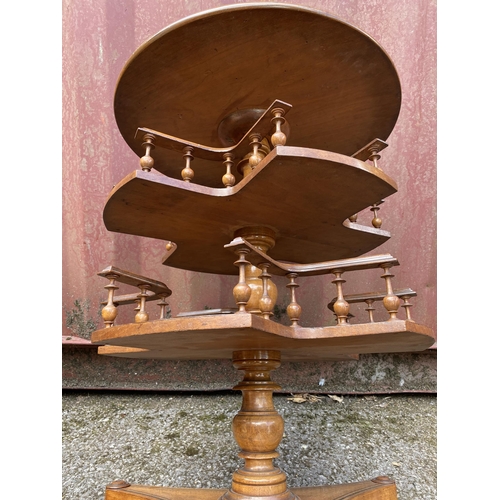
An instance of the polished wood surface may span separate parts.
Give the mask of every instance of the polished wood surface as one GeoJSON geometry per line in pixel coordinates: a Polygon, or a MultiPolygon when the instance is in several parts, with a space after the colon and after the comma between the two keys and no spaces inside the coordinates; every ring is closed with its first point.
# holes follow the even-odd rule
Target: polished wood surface
{"type": "MultiPolygon", "coordinates": [[[[313,487],[293,488],[290,490],[302,500],[397,500],[397,495],[395,483],[383,477],[377,482],[378,477],[373,480],[340,485],[313,487]]],[[[138,485],[130,485],[126,487],[113,489],[108,487],[106,491],[105,500],[219,500],[226,490],[222,489],[203,489],[155,487],[138,485]]]]}
{"type": "MultiPolygon", "coordinates": [[[[399,78],[390,58],[372,38],[358,29],[330,15],[304,7],[262,3],[235,5],[188,17],[162,30],[136,50],[123,69],[117,84],[114,101],[116,121],[125,140],[140,158],[143,154],[141,140],[135,140],[137,127],[149,128],[207,146],[222,147],[217,129],[227,116],[244,109],[266,109],[275,98],[293,105],[288,118],[293,124],[289,144],[339,152],[350,156],[376,138],[386,140],[396,123],[401,106],[401,88],[399,78]]],[[[171,177],[179,177],[179,154],[164,149],[155,149],[155,168],[171,177]]],[[[220,175],[213,173],[218,167],[202,159],[197,159],[197,183],[219,186],[220,175]]]]}
{"type": "MultiPolygon", "coordinates": [[[[435,343],[433,331],[408,319],[397,319],[400,298],[393,293],[391,267],[399,263],[390,254],[346,262],[369,252],[389,239],[391,233],[381,229],[380,204],[397,190],[396,183],[379,168],[380,153],[397,120],[402,100],[399,78],[390,58],[371,37],[332,16],[297,6],[262,3],[224,7],[186,18],[164,29],[136,50],[122,71],[115,91],[115,116],[121,135],[140,159],[139,167],[116,185],[109,196],[103,214],[107,230],[167,241],[165,265],[197,272],[239,275],[233,291],[237,311],[233,314],[189,316],[149,321],[146,317],[147,289],[143,285],[139,316],[134,324],[110,325],[92,334],[101,354],[122,357],[176,359],[233,359],[234,366],[244,371],[244,380],[234,389],[243,391],[243,407],[233,420],[233,431],[246,465],[234,473],[230,490],[193,490],[131,486],[120,482],[107,486],[106,500],[133,498],[217,498],[221,500],[367,499],[396,500],[394,483],[385,477],[351,485],[289,490],[284,473],[272,463],[283,432],[283,421],[272,405],[272,392],[278,388],[269,376],[281,361],[332,360],[370,353],[422,351],[435,343]],[[381,300],[389,316],[388,321],[350,324],[349,302],[343,296],[344,271],[381,267],[387,291],[381,300]],[[331,272],[338,296],[333,306],[337,326],[300,327],[300,296],[295,294],[298,275],[313,276],[331,272]],[[270,320],[273,308],[272,272],[289,277],[290,302],[286,308],[291,327],[270,320]],[[356,224],[357,213],[369,208],[373,211],[372,227],[356,224]],[[250,285],[252,279],[260,281],[257,295],[250,285]],[[331,261],[344,260],[343,265],[331,261]]],[[[114,306],[111,291],[108,306],[114,306]]]]}
{"type": "MultiPolygon", "coordinates": [[[[167,285],[162,282],[125,270],[112,266],[108,266],[96,275],[106,278],[111,275],[115,276],[115,282],[126,284],[135,287],[139,287],[146,284],[148,288],[153,294],[148,300],[154,300],[153,297],[170,296],[172,292],[167,285]]],[[[113,300],[117,300],[116,296],[113,300]]]]}
{"type": "Polygon", "coordinates": [[[121,351],[119,347],[131,347],[156,351],[165,351],[164,359],[211,359],[232,358],[233,351],[245,349],[272,349],[281,351],[283,360],[297,361],[312,360],[330,360],[339,355],[369,353],[422,351],[434,344],[434,335],[431,330],[412,321],[401,320],[362,324],[358,325],[351,324],[317,328],[308,328],[285,326],[271,320],[267,320],[255,314],[244,313],[213,316],[188,317],[121,325],[95,331],[92,335],[92,342],[118,347],[99,348],[102,354],[133,357],[133,352],[121,351]]]}
{"type": "Polygon", "coordinates": [[[223,274],[236,274],[237,270],[224,246],[232,240],[235,231],[248,226],[268,226],[277,233],[275,247],[268,252],[272,258],[289,262],[306,263],[359,256],[375,248],[389,239],[390,235],[387,231],[349,222],[347,218],[397,191],[396,183],[381,170],[365,162],[332,152],[285,146],[278,146],[265,157],[250,174],[231,188],[212,188],[171,178],[154,172],[134,171],[117,184],[109,196],[103,215],[106,228],[111,231],[172,241],[172,248],[167,253],[164,263],[168,266],[195,271],[223,274]]]}
{"type": "Polygon", "coordinates": [[[279,456],[277,450],[284,433],[284,422],[282,417],[276,410],[273,403],[273,392],[281,388],[272,380],[271,373],[281,365],[281,356],[278,350],[247,350],[235,351],[232,358],[234,367],[243,372],[243,379],[233,388],[242,392],[242,406],[233,419],[232,426],[234,437],[240,449],[238,456],[244,460],[244,465],[233,473],[231,487],[227,490],[198,490],[162,488],[137,488],[122,480],[115,481],[106,488],[106,499],[110,500],[142,498],[171,499],[177,498],[190,499],[216,498],[220,500],[268,500],[341,499],[392,500],[397,498],[394,482],[386,476],[379,476],[371,481],[331,487],[289,489],[286,475],[274,462],[279,456]]]}
{"type": "MultiPolygon", "coordinates": [[[[223,122],[225,130],[224,137],[238,132],[242,135],[236,144],[218,148],[195,143],[191,141],[147,128],[139,127],[136,133],[136,140],[146,136],[146,142],[158,147],[184,153],[188,147],[195,158],[204,160],[217,161],[223,160],[224,156],[229,154],[234,158],[243,158],[248,152],[249,139],[252,134],[257,134],[262,137],[271,137],[274,131],[273,118],[275,118],[273,111],[280,111],[279,116],[284,116],[293,106],[276,99],[266,110],[256,110],[252,113],[242,111],[242,116],[230,116],[231,120],[227,119],[223,122]],[[241,123],[244,117],[247,124],[248,130],[241,129],[241,123]]],[[[358,154],[354,157],[365,160],[370,156],[363,158],[358,154]]],[[[161,171],[161,167],[155,166],[157,170],[161,171]]],[[[227,144],[227,139],[222,142],[227,144]]],[[[286,137],[282,145],[286,142],[286,137]]]]}
{"type": "Polygon", "coordinates": [[[274,275],[279,276],[287,276],[292,273],[303,277],[329,274],[336,270],[341,270],[341,272],[352,271],[356,271],[379,268],[385,265],[395,266],[399,266],[398,260],[390,254],[371,255],[345,259],[341,259],[314,263],[300,264],[274,260],[257,247],[253,245],[245,238],[238,237],[224,247],[232,250],[236,253],[241,249],[247,250],[246,258],[251,261],[253,265],[258,266],[265,262],[269,264],[268,271],[274,275]]]}

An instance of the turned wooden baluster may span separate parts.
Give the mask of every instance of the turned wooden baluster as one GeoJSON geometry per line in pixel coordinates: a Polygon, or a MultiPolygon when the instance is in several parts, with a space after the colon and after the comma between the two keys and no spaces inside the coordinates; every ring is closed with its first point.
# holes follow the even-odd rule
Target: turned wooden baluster
{"type": "Polygon", "coordinates": [[[281,108],[274,108],[272,111],[273,117],[271,121],[275,126],[275,131],[271,137],[271,142],[274,147],[281,145],[285,145],[287,140],[287,136],[285,134],[281,129],[282,125],[284,124],[286,120],[282,115],[286,112],[281,108]]]}
{"type": "Polygon", "coordinates": [[[381,157],[379,153],[380,149],[381,149],[379,144],[375,144],[368,149],[368,150],[370,154],[369,158],[373,163],[373,164],[376,168],[380,168],[379,167],[377,162],[381,157]]]}
{"type": "Polygon", "coordinates": [[[343,294],[342,283],[345,283],[345,280],[341,278],[343,271],[338,269],[331,272],[335,275],[335,279],[331,282],[336,284],[337,290],[337,299],[333,306],[334,312],[337,318],[337,322],[339,325],[348,324],[347,319],[349,312],[350,307],[347,301],[344,299],[343,294]]]}
{"type": "Polygon", "coordinates": [[[222,496],[220,500],[298,500],[296,496],[288,490],[285,473],[273,465],[273,460],[280,455],[276,450],[283,436],[284,420],[275,409],[273,402],[273,392],[281,388],[271,380],[270,372],[280,366],[280,351],[255,351],[237,351],[233,353],[233,363],[236,368],[244,371],[244,379],[233,389],[242,391],[243,400],[241,409],[234,418],[232,426],[234,437],[241,450],[238,457],[245,459],[245,465],[233,474],[231,489],[222,496]]]}
{"type": "Polygon", "coordinates": [[[151,289],[150,285],[142,284],[137,286],[140,288],[141,292],[138,296],[140,300],[139,310],[135,316],[135,323],[146,323],[149,319],[149,314],[145,311],[145,307],[147,295],[146,290],[151,289]]]}
{"type": "Polygon", "coordinates": [[[151,156],[151,150],[155,148],[154,141],[154,136],[150,134],[145,134],[143,138],[144,142],[142,144],[143,147],[145,147],[145,155],[140,158],[140,165],[143,171],[149,172],[154,165],[154,160],[151,156]]]}
{"type": "Polygon", "coordinates": [[[167,306],[169,305],[166,299],[168,295],[166,294],[160,294],[161,299],[157,304],[160,308],[160,318],[158,319],[167,319],[167,306]]]}
{"type": "Polygon", "coordinates": [[[259,150],[262,145],[261,143],[262,137],[259,133],[254,133],[249,136],[250,141],[250,145],[253,149],[252,155],[248,158],[248,162],[252,170],[260,163],[264,156],[259,150]]]}
{"type": "Polygon", "coordinates": [[[404,302],[402,305],[402,306],[405,310],[405,315],[407,320],[409,321],[413,321],[413,319],[411,317],[410,311],[410,307],[412,307],[412,305],[409,301],[410,297],[410,295],[402,295],[401,298],[404,302]]]}
{"type": "Polygon", "coordinates": [[[400,300],[393,292],[392,283],[391,278],[395,276],[390,272],[390,265],[384,265],[380,266],[384,269],[384,273],[381,277],[385,279],[386,289],[386,295],[383,299],[383,304],[389,314],[389,320],[397,320],[397,312],[399,308],[400,304],[400,300]]]}
{"type": "Polygon", "coordinates": [[[194,158],[193,154],[194,148],[190,146],[186,146],[183,150],[184,151],[185,165],[184,169],[181,172],[182,179],[186,182],[190,182],[194,177],[194,172],[191,167],[191,163],[194,158]]]}
{"type": "Polygon", "coordinates": [[[296,273],[290,273],[286,275],[289,279],[289,283],[285,286],[290,289],[291,295],[290,302],[287,307],[287,312],[288,316],[291,321],[293,327],[297,327],[301,314],[302,310],[301,306],[297,303],[296,298],[296,288],[300,286],[295,282],[295,278],[299,275],[296,273]]]}
{"type": "Polygon", "coordinates": [[[271,276],[267,271],[270,266],[270,263],[263,263],[258,266],[262,272],[260,278],[262,281],[262,286],[263,286],[261,299],[260,297],[259,302],[259,308],[262,314],[265,319],[270,319],[270,315],[272,314],[273,305],[273,301],[269,294],[269,280],[271,276]]]}
{"type": "Polygon", "coordinates": [[[237,305],[238,305],[238,309],[237,313],[246,313],[246,309],[245,307],[249,300],[251,295],[252,291],[250,287],[246,282],[245,275],[245,266],[251,264],[245,259],[245,255],[249,253],[249,249],[243,248],[238,251],[239,258],[234,264],[239,267],[239,281],[237,285],[233,288],[233,295],[237,305]]]}
{"type": "Polygon", "coordinates": [[[368,313],[370,322],[374,322],[374,319],[373,312],[375,309],[375,307],[373,307],[374,299],[366,299],[365,302],[367,304],[367,308],[365,309],[368,313]]]}
{"type": "Polygon", "coordinates": [[[140,298],[137,298],[135,301],[136,305],[134,309],[134,312],[137,314],[140,310],[141,309],[140,305],[141,301],[140,298]]]}
{"type": "Polygon", "coordinates": [[[224,164],[226,167],[226,173],[222,176],[222,181],[225,187],[230,187],[234,186],[235,182],[235,176],[232,174],[231,169],[233,165],[234,155],[231,153],[226,153],[223,155],[224,159],[224,164]]]}
{"type": "Polygon", "coordinates": [[[105,324],[105,328],[109,328],[114,326],[114,322],[117,316],[118,310],[113,301],[114,297],[115,290],[119,288],[115,283],[115,281],[119,276],[115,274],[106,274],[106,278],[111,282],[103,288],[108,289],[108,302],[101,311],[101,315],[103,319],[105,324]]]}
{"type": "Polygon", "coordinates": [[[378,216],[378,212],[380,208],[380,205],[385,202],[383,200],[373,205],[370,209],[374,214],[372,221],[373,228],[374,227],[378,229],[382,226],[382,219],[378,216]]]}

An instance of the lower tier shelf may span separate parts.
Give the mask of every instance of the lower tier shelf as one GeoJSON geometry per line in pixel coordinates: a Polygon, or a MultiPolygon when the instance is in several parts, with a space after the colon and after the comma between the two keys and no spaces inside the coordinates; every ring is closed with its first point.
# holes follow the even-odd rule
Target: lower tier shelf
{"type": "Polygon", "coordinates": [[[253,314],[244,313],[212,316],[185,317],[113,326],[95,331],[92,335],[92,342],[100,345],[98,354],[132,358],[187,360],[220,359],[231,359],[235,350],[279,350],[284,361],[307,361],[352,359],[353,355],[375,353],[416,352],[425,350],[435,343],[435,335],[431,329],[409,320],[401,320],[311,328],[286,326],[253,314]]]}

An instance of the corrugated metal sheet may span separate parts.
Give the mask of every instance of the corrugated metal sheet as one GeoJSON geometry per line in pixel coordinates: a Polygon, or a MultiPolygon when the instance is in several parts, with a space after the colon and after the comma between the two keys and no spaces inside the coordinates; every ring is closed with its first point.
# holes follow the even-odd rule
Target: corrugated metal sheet
{"type": "MultiPolygon", "coordinates": [[[[102,212],[109,190],[127,174],[138,167],[138,159],[124,142],[115,124],[113,110],[113,92],[121,69],[137,47],[162,28],[190,14],[235,2],[207,0],[194,2],[113,0],[105,2],[94,0],[83,2],[63,0],[63,298],[62,311],[63,335],[75,335],[65,325],[67,312],[74,309],[76,299],[82,304],[89,301],[88,318],[96,318],[100,302],[105,296],[103,286],[107,283],[95,274],[109,264],[165,282],[174,292],[169,301],[173,314],[183,311],[233,306],[231,291],[236,279],[230,277],[203,275],[161,266],[165,242],[107,232],[102,221],[102,212]]],[[[388,140],[389,146],[383,153],[379,166],[398,182],[399,192],[383,203],[380,214],[384,221],[383,228],[391,231],[393,237],[375,252],[390,252],[398,258],[402,266],[395,268],[394,287],[410,287],[418,292],[412,311],[413,318],[436,331],[436,1],[393,0],[335,1],[301,0],[301,5],[329,13],[363,30],[380,43],[393,60],[401,78],[403,97],[399,121],[388,140]]],[[[319,280],[304,279],[298,291],[305,325],[320,325],[331,321],[331,314],[326,305],[336,293],[330,280],[326,277],[319,280]],[[316,305],[321,299],[326,306],[318,310],[316,305]]],[[[344,293],[366,292],[368,285],[366,278],[348,277],[344,293]]],[[[378,276],[375,272],[372,283],[377,283],[378,276]]],[[[366,220],[373,216],[368,210],[366,220]]]]}

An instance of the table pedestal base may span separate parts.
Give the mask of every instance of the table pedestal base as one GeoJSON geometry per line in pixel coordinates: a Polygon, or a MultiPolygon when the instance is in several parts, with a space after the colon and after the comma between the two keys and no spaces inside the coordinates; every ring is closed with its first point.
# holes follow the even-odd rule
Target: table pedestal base
{"type": "Polygon", "coordinates": [[[195,489],[152,487],[131,485],[124,481],[116,481],[107,486],[105,500],[133,500],[137,499],[174,500],[178,499],[191,500],[335,500],[357,499],[362,500],[397,500],[396,488],[394,482],[384,475],[372,480],[344,485],[301,488],[292,490],[288,488],[285,473],[272,462],[280,455],[276,450],[283,436],[284,426],[283,418],[277,412],[273,403],[273,392],[281,387],[271,380],[271,372],[280,366],[280,352],[271,350],[243,350],[233,352],[233,365],[244,373],[243,380],[233,389],[242,391],[242,407],[233,420],[232,426],[235,439],[240,448],[239,457],[245,460],[244,466],[234,472],[230,490],[210,489],[195,489]]]}
{"type": "MultiPolygon", "coordinates": [[[[292,493],[301,500],[397,500],[396,486],[393,481],[383,476],[371,480],[340,485],[298,488],[291,488],[292,493]]],[[[164,487],[152,487],[136,485],[129,485],[122,481],[116,481],[106,488],[105,500],[219,500],[227,491],[223,489],[168,488],[164,487]]],[[[267,497],[271,500],[274,497],[267,497]]]]}

